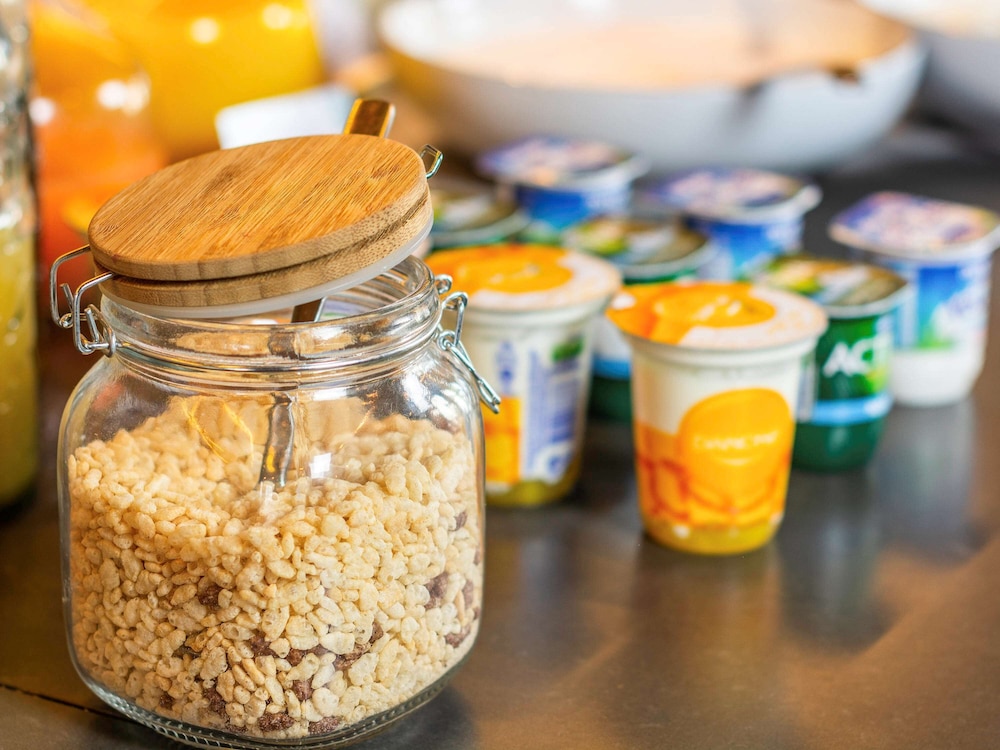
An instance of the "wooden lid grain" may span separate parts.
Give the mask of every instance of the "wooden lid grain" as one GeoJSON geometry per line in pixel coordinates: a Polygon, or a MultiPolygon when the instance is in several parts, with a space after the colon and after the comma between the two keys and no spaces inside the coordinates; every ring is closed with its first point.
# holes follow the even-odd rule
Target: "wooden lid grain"
{"type": "Polygon", "coordinates": [[[368,267],[379,273],[401,248],[411,247],[428,233],[432,217],[425,168],[416,152],[402,144],[372,135],[347,134],[296,138],[213,152],[176,163],[126,188],[99,209],[87,230],[95,264],[115,274],[101,289],[126,302],[180,308],[203,305],[237,305],[307,290],[339,288],[344,280],[355,283],[368,267]]]}

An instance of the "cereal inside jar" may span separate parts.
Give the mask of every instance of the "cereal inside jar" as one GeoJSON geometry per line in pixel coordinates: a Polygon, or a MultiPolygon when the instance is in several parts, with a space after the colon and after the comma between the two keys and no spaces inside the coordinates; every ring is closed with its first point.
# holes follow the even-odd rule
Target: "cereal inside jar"
{"type": "Polygon", "coordinates": [[[324,294],[315,322],[297,322],[295,310],[203,319],[173,317],[115,294],[121,289],[107,285],[100,309],[81,310],[81,292],[72,299],[77,347],[107,353],[81,381],[67,406],[61,431],[59,473],[66,585],[66,615],[75,665],[84,681],[106,702],[144,724],[187,743],[245,748],[294,743],[298,747],[331,747],[358,739],[436,695],[469,652],[478,633],[483,581],[483,455],[480,398],[490,390],[472,371],[456,332],[441,329],[442,311],[464,301],[414,256],[367,280],[324,294]]]}

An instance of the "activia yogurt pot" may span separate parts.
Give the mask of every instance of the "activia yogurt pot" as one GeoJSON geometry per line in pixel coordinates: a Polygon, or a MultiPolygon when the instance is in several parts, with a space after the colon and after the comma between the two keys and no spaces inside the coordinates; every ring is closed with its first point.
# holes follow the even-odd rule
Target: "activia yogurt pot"
{"type": "MultiPolygon", "coordinates": [[[[711,258],[715,250],[705,235],[687,227],[675,219],[627,215],[608,215],[585,220],[567,229],[562,238],[565,246],[605,258],[619,267],[626,285],[662,282],[694,276],[699,267],[711,258]]],[[[590,410],[596,415],[626,422],[631,419],[630,348],[624,336],[605,315],[597,319],[590,410]]]]}
{"type": "Polygon", "coordinates": [[[889,269],[903,277],[911,285],[913,293],[897,310],[894,317],[894,351],[890,382],[891,391],[898,403],[915,406],[932,406],[953,403],[967,396],[982,370],[986,341],[992,253],[1000,242],[1000,216],[986,209],[894,192],[883,192],[871,195],[835,217],[830,227],[831,237],[858,250],[864,258],[889,269]]]}
{"type": "Polygon", "coordinates": [[[587,255],[551,246],[524,244],[500,244],[446,250],[433,254],[426,260],[435,273],[452,276],[454,289],[469,293],[462,340],[482,376],[496,388],[502,399],[499,415],[483,410],[486,447],[486,493],[488,502],[503,505],[537,505],[564,497],[577,480],[591,371],[594,322],[621,284],[620,274],[612,264],[587,255]]]}
{"type": "Polygon", "coordinates": [[[759,283],[802,294],[822,305],[829,319],[829,327],[818,342],[814,359],[814,379],[802,395],[794,445],[793,466],[815,470],[841,470],[863,465],[873,456],[882,432],[884,419],[893,404],[888,385],[892,351],[892,312],[905,300],[908,290],[906,280],[887,269],[866,263],[815,258],[802,255],[777,258],[755,279],[759,283]]]}
{"type": "Polygon", "coordinates": [[[691,226],[708,235],[720,251],[698,271],[701,278],[723,280],[746,280],[773,258],[800,248],[805,214],[819,203],[822,194],[816,185],[791,176],[753,169],[716,167],[691,170],[642,186],[639,197],[640,204],[668,209],[686,216],[691,226]]]}
{"type": "Polygon", "coordinates": [[[531,220],[520,236],[530,241],[557,243],[563,230],[584,219],[601,214],[623,212],[629,206],[633,181],[648,171],[650,165],[646,159],[602,142],[553,136],[535,136],[516,141],[481,155],[476,161],[477,171],[511,190],[515,200],[531,220]]]}
{"type": "Polygon", "coordinates": [[[615,296],[608,314],[633,345],[632,377],[636,465],[640,511],[648,534],[659,543],[686,551],[710,554],[734,554],[759,547],[771,540],[783,517],[795,426],[795,416],[803,368],[828,322],[821,307],[799,295],[746,283],[695,281],[632,287],[615,296]]]}

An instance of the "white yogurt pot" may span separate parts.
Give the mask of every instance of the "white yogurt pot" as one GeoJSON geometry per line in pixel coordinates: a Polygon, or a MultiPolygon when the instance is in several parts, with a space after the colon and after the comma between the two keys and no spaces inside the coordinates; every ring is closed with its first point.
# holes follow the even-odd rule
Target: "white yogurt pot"
{"type": "Polygon", "coordinates": [[[650,169],[645,158],[600,141],[552,136],[534,136],[509,143],[480,155],[476,162],[478,171],[502,185],[529,218],[529,223],[521,232],[521,236],[531,241],[558,243],[562,231],[584,220],[604,214],[625,212],[629,205],[633,181],[650,169]]]}
{"type": "Polygon", "coordinates": [[[792,176],[754,169],[713,167],[690,170],[646,185],[638,190],[640,202],[677,212],[686,217],[692,227],[709,236],[718,250],[711,260],[699,268],[700,278],[720,280],[747,280],[776,257],[800,249],[804,225],[804,216],[821,201],[821,191],[815,184],[792,176]]]}
{"type": "Polygon", "coordinates": [[[502,399],[499,414],[484,413],[487,500],[495,504],[528,506],[554,501],[568,494],[577,480],[591,378],[595,322],[620,284],[620,276],[612,264],[583,254],[549,246],[501,244],[440,251],[427,260],[435,273],[452,275],[456,291],[469,290],[469,305],[464,317],[462,341],[481,375],[494,386],[502,399]]]}
{"type": "MultiPolygon", "coordinates": [[[[487,493],[493,499],[516,493],[518,486],[534,483],[554,488],[575,482],[589,394],[593,354],[594,322],[606,303],[606,299],[596,303],[558,311],[517,314],[478,313],[470,310],[466,318],[463,339],[470,357],[486,380],[494,385],[501,397],[504,411],[518,410],[519,419],[506,422],[512,429],[507,438],[507,455],[497,455],[495,438],[488,452],[487,493]]],[[[534,504],[526,496],[523,504],[534,504]]]]}
{"type": "Polygon", "coordinates": [[[798,295],[739,283],[677,282],[626,289],[615,298],[608,315],[628,336],[633,347],[632,386],[639,506],[647,532],[658,542],[687,551],[712,554],[740,553],[768,543],[783,517],[801,382],[807,358],[828,323],[822,308],[798,295]]]}
{"type": "Polygon", "coordinates": [[[967,397],[981,373],[984,361],[990,293],[992,255],[1000,239],[1000,217],[984,209],[896,193],[878,193],[851,207],[834,219],[830,229],[833,238],[855,248],[865,259],[894,271],[908,282],[914,292],[894,313],[894,349],[889,388],[898,403],[913,406],[937,406],[953,403],[967,397]]]}

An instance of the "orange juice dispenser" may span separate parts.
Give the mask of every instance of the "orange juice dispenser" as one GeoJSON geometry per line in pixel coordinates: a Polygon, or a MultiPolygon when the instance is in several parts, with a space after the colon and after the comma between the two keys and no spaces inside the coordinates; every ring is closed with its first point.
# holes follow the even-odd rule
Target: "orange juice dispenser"
{"type": "Polygon", "coordinates": [[[0,433],[0,508],[8,507],[30,496],[38,461],[38,433],[36,348],[35,257],[34,237],[36,221],[30,164],[30,143],[27,112],[25,104],[29,71],[28,58],[28,29],[23,1],[10,0],[0,3],[0,40],[4,53],[0,58],[0,147],[4,156],[0,163],[0,320],[0,433]]]}
{"type": "MultiPolygon", "coordinates": [[[[84,234],[93,213],[102,203],[129,184],[165,165],[167,154],[153,129],[149,108],[149,80],[127,45],[114,35],[100,17],[83,6],[64,0],[31,0],[30,6],[34,84],[29,108],[35,131],[40,228],[40,255],[43,280],[54,258],[85,243],[84,234]]],[[[66,269],[66,280],[74,288],[91,275],[86,267],[66,269]]]]}
{"type": "Polygon", "coordinates": [[[88,5],[106,17],[115,33],[130,44],[152,80],[152,112],[156,128],[167,145],[172,161],[218,148],[213,119],[219,110],[229,105],[303,89],[322,83],[326,75],[315,32],[315,25],[306,0],[89,0],[88,5]]]}

